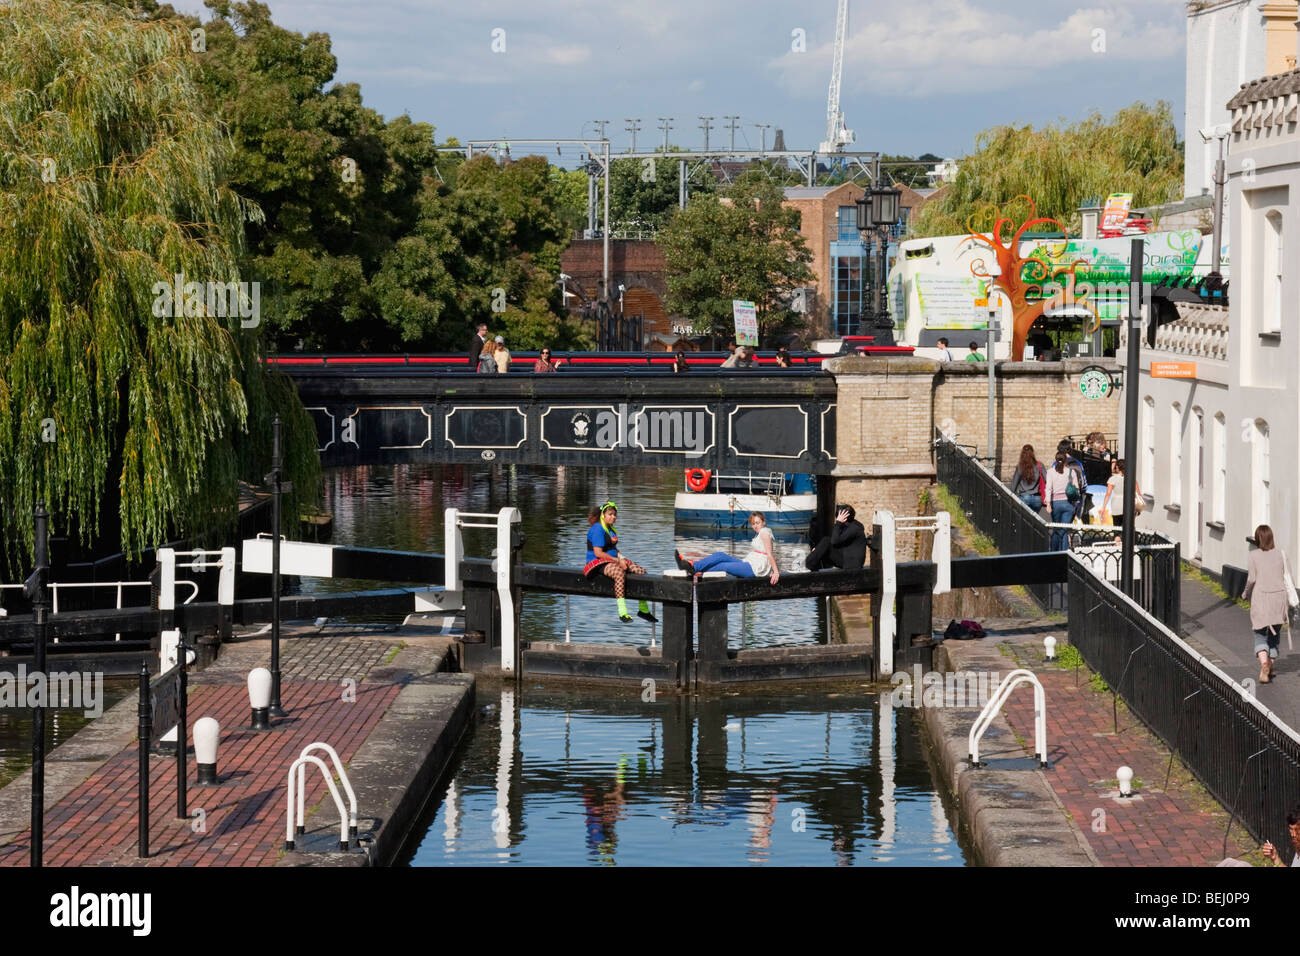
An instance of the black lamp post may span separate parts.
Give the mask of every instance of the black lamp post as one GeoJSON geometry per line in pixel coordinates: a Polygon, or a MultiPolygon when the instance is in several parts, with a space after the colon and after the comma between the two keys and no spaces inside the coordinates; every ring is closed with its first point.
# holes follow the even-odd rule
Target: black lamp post
{"type": "Polygon", "coordinates": [[[860,326],[870,328],[880,344],[893,344],[893,322],[886,305],[885,296],[885,278],[888,231],[898,224],[900,216],[901,189],[876,186],[869,190],[856,202],[857,212],[857,228],[865,235],[873,233],[876,246],[876,267],[872,310],[863,312],[860,326]]]}

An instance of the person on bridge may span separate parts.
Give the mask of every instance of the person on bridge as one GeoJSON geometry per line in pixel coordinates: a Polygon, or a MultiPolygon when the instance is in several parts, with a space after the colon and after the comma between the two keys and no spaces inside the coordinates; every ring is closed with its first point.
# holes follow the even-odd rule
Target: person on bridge
{"type": "Polygon", "coordinates": [[[498,374],[498,369],[495,357],[497,346],[495,341],[486,341],[478,359],[477,373],[482,374],[498,374]]]}
{"type": "Polygon", "coordinates": [[[472,371],[476,371],[478,368],[480,356],[486,342],[488,328],[486,323],[479,323],[476,329],[476,334],[471,344],[469,355],[469,366],[472,371]]]}
{"type": "MultiPolygon", "coordinates": [[[[588,514],[589,528],[587,536],[587,562],[584,568],[584,574],[590,576],[594,573],[603,573],[614,581],[615,593],[620,622],[627,623],[634,620],[628,613],[625,597],[625,577],[627,573],[646,574],[645,568],[620,555],[617,548],[618,535],[614,527],[617,516],[617,508],[614,502],[608,500],[596,515],[588,514]]],[[[652,623],[657,621],[645,600],[640,600],[637,616],[652,623]]]]}
{"type": "Polygon", "coordinates": [[[969,353],[964,359],[969,362],[981,362],[986,361],[986,357],[979,352],[978,345],[974,340],[969,343],[969,353]]]}
{"type": "Polygon", "coordinates": [[[552,362],[552,353],[549,348],[545,348],[540,351],[539,358],[534,362],[533,373],[550,373],[557,372],[562,359],[556,359],[552,362]]]}
{"type": "Polygon", "coordinates": [[[688,561],[677,551],[673,552],[678,568],[692,575],[717,570],[742,578],[769,576],[769,584],[776,585],[780,575],[776,560],[772,531],[766,527],[765,514],[756,510],[750,514],[749,522],[756,535],[752,543],[750,552],[741,560],[723,552],[715,552],[695,562],[688,561]]]}
{"type": "Polygon", "coordinates": [[[691,369],[686,361],[685,352],[679,348],[676,353],[673,368],[674,375],[687,372],[691,369]]]}
{"type": "MultiPolygon", "coordinates": [[[[1052,524],[1067,524],[1073,520],[1075,513],[1075,504],[1068,499],[1068,489],[1073,480],[1071,470],[1066,467],[1067,455],[1063,450],[1056,453],[1053,467],[1046,472],[1045,491],[1045,503],[1050,511],[1052,524]]],[[[1050,550],[1067,550],[1068,540],[1068,531],[1053,527],[1050,540],[1050,550]]]]}
{"type": "Polygon", "coordinates": [[[1289,568],[1283,551],[1275,547],[1274,534],[1270,526],[1263,523],[1255,529],[1254,539],[1258,547],[1248,554],[1248,578],[1241,597],[1250,601],[1250,621],[1254,634],[1254,649],[1260,663],[1259,683],[1271,682],[1275,674],[1274,662],[1277,657],[1281,630],[1288,620],[1290,595],[1286,584],[1289,568]]]}
{"type": "Polygon", "coordinates": [[[788,349],[784,346],[777,348],[776,357],[777,365],[781,368],[792,368],[792,363],[788,349]]]}
{"type": "Polygon", "coordinates": [[[496,364],[498,373],[503,374],[508,373],[510,366],[510,353],[505,344],[504,338],[499,335],[495,337],[495,346],[494,357],[496,364]]]}
{"type": "Polygon", "coordinates": [[[851,505],[842,504],[837,506],[836,518],[830,536],[823,536],[804,561],[808,572],[833,568],[848,570],[860,570],[865,564],[867,545],[867,537],[863,525],[855,520],[855,511],[851,505]]]}
{"type": "Polygon", "coordinates": [[[938,338],[938,349],[939,351],[938,360],[942,362],[950,362],[955,361],[954,357],[949,347],[949,340],[945,337],[938,338]]]}

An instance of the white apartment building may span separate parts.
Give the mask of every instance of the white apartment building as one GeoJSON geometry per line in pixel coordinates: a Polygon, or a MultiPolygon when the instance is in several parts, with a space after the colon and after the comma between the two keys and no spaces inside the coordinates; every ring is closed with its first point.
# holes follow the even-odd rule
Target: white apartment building
{"type": "MultiPolygon", "coordinates": [[[[1136,526],[1162,532],[1181,541],[1183,556],[1217,575],[1225,564],[1244,568],[1255,526],[1268,523],[1295,567],[1300,566],[1300,297],[1300,70],[1294,69],[1297,46],[1296,3],[1289,2],[1289,69],[1246,82],[1227,102],[1230,124],[1227,197],[1229,233],[1235,241],[1228,308],[1180,307],[1181,320],[1159,328],[1154,349],[1143,342],[1136,386],[1140,389],[1137,479],[1148,503],[1136,526]],[[1193,378],[1152,377],[1152,363],[1194,363],[1193,378]]],[[[1189,119],[1188,141],[1196,134],[1189,119]]]]}

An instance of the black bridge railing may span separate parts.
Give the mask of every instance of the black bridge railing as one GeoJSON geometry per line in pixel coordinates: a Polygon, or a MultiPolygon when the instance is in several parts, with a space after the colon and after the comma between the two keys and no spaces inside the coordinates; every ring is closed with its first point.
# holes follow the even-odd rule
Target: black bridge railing
{"type": "Polygon", "coordinates": [[[1268,839],[1288,860],[1291,843],[1285,822],[1286,813],[1300,801],[1300,737],[1254,699],[1251,686],[1238,684],[1096,574],[1080,560],[1070,560],[1068,571],[1069,603],[1069,639],[1086,661],[1127,703],[1134,714],[1163,739],[1213,795],[1256,840],[1268,839]]]}
{"type": "MultiPolygon", "coordinates": [[[[1053,550],[1053,534],[1061,535],[1064,543],[1099,577],[1118,586],[1121,578],[1121,554],[1115,541],[1120,529],[1085,525],[1075,529],[1055,528],[1023,504],[997,476],[940,432],[935,443],[937,477],[959,500],[965,513],[976,529],[988,537],[1001,554],[1043,553],[1053,550]]],[[[1180,549],[1178,543],[1152,532],[1135,531],[1134,599],[1148,612],[1170,628],[1177,628],[1180,614],[1180,549]]],[[[1043,609],[1063,611],[1067,608],[1068,583],[1028,583],[1026,588],[1043,609]]]]}

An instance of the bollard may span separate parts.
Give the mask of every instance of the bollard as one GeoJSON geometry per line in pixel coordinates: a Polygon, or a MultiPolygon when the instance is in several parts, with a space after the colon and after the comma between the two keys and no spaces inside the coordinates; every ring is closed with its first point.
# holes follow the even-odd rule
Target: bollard
{"type": "Polygon", "coordinates": [[[142,661],[139,677],[138,719],[139,753],[138,778],[138,857],[144,859],[149,857],[149,768],[148,751],[150,739],[152,734],[149,677],[147,667],[142,661]]]}
{"type": "Polygon", "coordinates": [[[268,731],[272,729],[268,719],[271,704],[272,676],[267,669],[258,667],[249,672],[247,683],[251,712],[250,729],[256,731],[268,731]]]}
{"type": "Polygon", "coordinates": [[[194,731],[198,783],[200,787],[218,786],[217,770],[216,768],[220,729],[218,721],[210,717],[204,717],[195,722],[194,731]]]}

